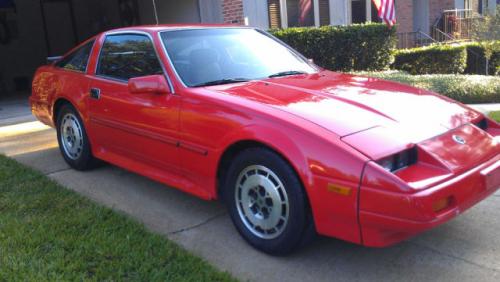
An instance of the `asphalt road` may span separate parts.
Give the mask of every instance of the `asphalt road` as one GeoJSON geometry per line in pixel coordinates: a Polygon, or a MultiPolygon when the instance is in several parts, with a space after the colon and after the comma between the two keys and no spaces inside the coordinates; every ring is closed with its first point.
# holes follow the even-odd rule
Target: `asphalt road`
{"type": "Polygon", "coordinates": [[[162,234],[221,269],[228,271],[242,280],[259,281],[444,281],[500,281],[500,196],[499,192],[450,222],[393,247],[381,249],[366,248],[330,238],[320,238],[310,245],[287,257],[272,257],[258,252],[250,247],[239,237],[222,205],[216,202],[206,202],[111,165],[107,165],[89,172],[78,172],[71,169],[65,164],[57,148],[55,131],[32,121],[31,116],[21,115],[7,116],[0,116],[0,152],[16,159],[22,163],[39,170],[63,185],[102,204],[124,213],[143,223],[151,230],[162,234]]]}

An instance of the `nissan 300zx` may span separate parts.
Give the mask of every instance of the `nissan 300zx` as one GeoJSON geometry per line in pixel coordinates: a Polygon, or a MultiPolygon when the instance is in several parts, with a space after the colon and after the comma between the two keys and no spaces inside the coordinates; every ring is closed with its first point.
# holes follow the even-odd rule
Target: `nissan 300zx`
{"type": "Polygon", "coordinates": [[[84,42],[61,58],[52,58],[50,64],[40,67],[34,77],[31,104],[34,115],[42,122],[56,128],[60,150],[66,162],[77,170],[90,169],[102,160],[140,174],[207,200],[223,199],[237,231],[255,248],[271,254],[287,254],[316,233],[372,247],[389,246],[448,221],[496,191],[500,185],[500,125],[473,109],[432,92],[393,82],[333,72],[320,68],[286,45],[265,32],[247,27],[188,25],[120,28],[102,33],[84,42]]]}

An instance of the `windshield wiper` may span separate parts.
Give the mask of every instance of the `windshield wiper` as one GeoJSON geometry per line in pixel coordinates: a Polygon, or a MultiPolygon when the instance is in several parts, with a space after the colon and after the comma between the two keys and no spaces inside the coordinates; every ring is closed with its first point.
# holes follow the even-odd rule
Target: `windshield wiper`
{"type": "Polygon", "coordinates": [[[296,71],[292,70],[290,71],[285,71],[276,73],[268,76],[270,78],[286,76],[292,75],[307,74],[306,72],[302,71],[296,71]]]}
{"type": "Polygon", "coordinates": [[[193,87],[198,87],[209,86],[226,84],[251,81],[249,80],[251,79],[241,78],[233,78],[229,79],[223,79],[211,81],[206,82],[194,85],[193,87]]]}

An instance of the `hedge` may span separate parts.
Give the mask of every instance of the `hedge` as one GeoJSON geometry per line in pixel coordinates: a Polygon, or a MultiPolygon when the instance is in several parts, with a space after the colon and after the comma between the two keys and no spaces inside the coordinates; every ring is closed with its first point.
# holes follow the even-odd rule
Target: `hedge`
{"type": "Polygon", "coordinates": [[[395,60],[391,68],[408,72],[412,74],[454,74],[458,73],[475,74],[485,74],[486,62],[486,51],[491,52],[488,74],[492,75],[496,74],[500,74],[500,41],[493,41],[489,42],[481,43],[476,42],[466,43],[459,45],[434,45],[423,47],[410,49],[398,50],[394,51],[395,60]]]}
{"type": "Polygon", "coordinates": [[[488,75],[500,75],[500,41],[494,41],[492,42],[488,42],[481,44],[477,42],[469,43],[465,44],[467,51],[467,65],[465,69],[464,73],[471,74],[485,74],[486,64],[486,52],[489,51],[491,52],[491,56],[489,59],[488,75]]]}
{"type": "Polygon", "coordinates": [[[433,91],[463,103],[473,104],[484,103],[500,103],[500,77],[496,76],[470,75],[441,74],[427,75],[411,75],[407,73],[399,71],[387,71],[383,72],[359,72],[355,74],[368,76],[395,81],[433,91]]]}
{"type": "Polygon", "coordinates": [[[393,59],[392,51],[395,47],[397,39],[394,28],[390,29],[384,24],[369,23],[367,24],[358,24],[346,26],[325,26],[317,28],[292,28],[269,31],[275,36],[283,41],[307,57],[313,59],[316,64],[327,69],[343,71],[362,70],[378,70],[387,69],[393,59]]]}
{"type": "Polygon", "coordinates": [[[467,54],[466,47],[462,45],[431,45],[431,46],[409,49],[404,49],[395,51],[395,60],[393,64],[394,69],[405,71],[411,74],[454,74],[463,73],[466,67],[467,59],[467,54]]]}

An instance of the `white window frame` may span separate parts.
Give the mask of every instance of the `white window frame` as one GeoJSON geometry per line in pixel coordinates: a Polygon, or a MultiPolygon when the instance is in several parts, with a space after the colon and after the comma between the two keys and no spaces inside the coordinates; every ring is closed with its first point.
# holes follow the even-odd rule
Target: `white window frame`
{"type": "MultiPolygon", "coordinates": [[[[280,8],[281,24],[282,28],[288,28],[288,24],[287,5],[287,0],[280,0],[280,8]]],[[[315,27],[319,27],[320,25],[320,17],[319,4],[319,0],[311,0],[313,1],[314,13],[314,19],[315,27]]]]}

